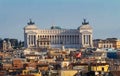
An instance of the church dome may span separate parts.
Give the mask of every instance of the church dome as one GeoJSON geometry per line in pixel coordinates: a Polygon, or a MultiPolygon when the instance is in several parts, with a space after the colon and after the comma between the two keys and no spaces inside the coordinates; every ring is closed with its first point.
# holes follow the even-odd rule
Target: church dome
{"type": "Polygon", "coordinates": [[[92,28],[89,24],[89,22],[86,22],[85,18],[83,23],[82,21],[82,24],[79,28],[78,26],[78,30],[86,30],[84,29],[88,30],[92,30],[92,28]]]}
{"type": "Polygon", "coordinates": [[[24,30],[25,29],[37,29],[37,27],[34,22],[33,23],[30,18],[30,21],[31,22],[26,23],[29,25],[25,26],[24,30]]]}

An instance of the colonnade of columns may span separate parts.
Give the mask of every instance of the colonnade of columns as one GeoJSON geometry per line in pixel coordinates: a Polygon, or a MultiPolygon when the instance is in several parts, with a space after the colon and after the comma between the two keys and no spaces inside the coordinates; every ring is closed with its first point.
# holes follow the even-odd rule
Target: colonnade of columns
{"type": "Polygon", "coordinates": [[[82,37],[82,45],[85,46],[92,46],[92,35],[88,34],[83,34],[82,37]]]}
{"type": "Polygon", "coordinates": [[[27,35],[27,44],[30,46],[36,46],[36,35],[27,35]]]}
{"type": "Polygon", "coordinates": [[[51,44],[79,44],[79,35],[38,35],[38,40],[41,38],[48,38],[51,42],[51,44]]]}
{"type": "Polygon", "coordinates": [[[30,34],[26,35],[27,37],[27,43],[25,43],[29,46],[27,47],[32,46],[37,46],[37,40],[40,40],[42,38],[47,38],[50,42],[51,45],[56,45],[54,44],[58,45],[60,44],[69,45],[82,45],[83,47],[87,45],[88,46],[92,46],[92,35],[90,34],[82,34],[82,38],[79,34],[73,35],[68,35],[70,34],[66,35],[39,35],[30,34]]]}

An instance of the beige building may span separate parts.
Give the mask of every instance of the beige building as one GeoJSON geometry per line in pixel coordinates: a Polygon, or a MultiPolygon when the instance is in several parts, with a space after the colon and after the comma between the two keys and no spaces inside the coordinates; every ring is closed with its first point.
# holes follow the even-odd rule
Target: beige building
{"type": "Polygon", "coordinates": [[[10,41],[7,41],[3,40],[2,43],[2,50],[11,50],[12,48],[10,41]]]}
{"type": "Polygon", "coordinates": [[[120,40],[117,40],[115,44],[116,44],[115,48],[120,49],[120,40]]]}
{"type": "Polygon", "coordinates": [[[58,76],[75,76],[76,73],[77,75],[78,70],[60,70],[60,74],[59,72],[60,75],[58,76]]]}
{"type": "Polygon", "coordinates": [[[87,47],[91,47],[93,46],[92,37],[92,30],[93,30],[92,28],[86,20],[84,18],[84,21],[81,26],[76,29],[62,29],[58,27],[54,26],[51,27],[51,29],[41,29],[37,28],[37,27],[33,21],[32,23],[31,19],[27,26],[24,27],[24,43],[26,44],[24,44],[26,48],[35,47],[51,47],[60,48],[63,44],[65,47],[66,48],[74,48],[87,47]]]}
{"type": "Polygon", "coordinates": [[[108,38],[104,40],[100,39],[93,40],[94,46],[94,47],[101,48],[111,48],[120,49],[120,40],[119,40],[116,38],[108,38]]]}

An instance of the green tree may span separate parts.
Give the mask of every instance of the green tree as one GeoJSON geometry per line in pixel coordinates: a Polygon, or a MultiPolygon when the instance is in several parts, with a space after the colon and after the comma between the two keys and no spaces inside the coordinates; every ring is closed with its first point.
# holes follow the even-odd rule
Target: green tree
{"type": "Polygon", "coordinates": [[[22,41],[20,40],[18,44],[18,48],[21,49],[23,46],[24,48],[24,41],[22,41]]]}
{"type": "Polygon", "coordinates": [[[11,45],[13,48],[14,49],[16,49],[18,46],[18,40],[16,39],[10,39],[11,45]]]}

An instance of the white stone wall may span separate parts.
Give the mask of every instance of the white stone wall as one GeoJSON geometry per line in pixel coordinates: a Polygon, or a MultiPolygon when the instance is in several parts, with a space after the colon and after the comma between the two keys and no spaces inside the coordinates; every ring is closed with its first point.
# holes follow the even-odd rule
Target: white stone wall
{"type": "Polygon", "coordinates": [[[48,38],[50,40],[51,46],[52,47],[56,47],[60,48],[62,43],[63,44],[64,44],[65,47],[70,48],[80,48],[81,46],[85,47],[88,46],[86,47],[90,46],[88,47],[92,46],[92,29],[82,29],[84,28],[77,30],[79,29],[39,29],[35,27],[37,26],[33,25],[27,25],[24,29],[24,33],[25,47],[37,47],[37,40],[41,38],[48,38]]]}

